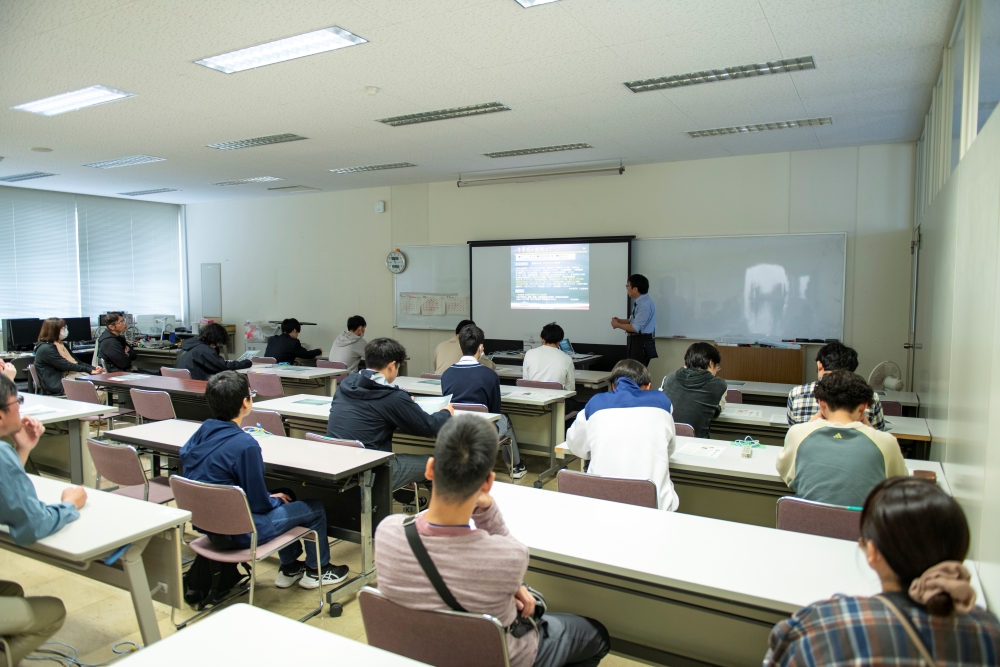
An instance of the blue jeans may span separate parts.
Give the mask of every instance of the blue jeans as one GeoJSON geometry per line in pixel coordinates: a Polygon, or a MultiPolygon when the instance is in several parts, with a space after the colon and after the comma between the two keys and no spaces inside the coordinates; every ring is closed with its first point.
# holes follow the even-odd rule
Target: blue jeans
{"type": "MultiPolygon", "coordinates": [[[[263,544],[296,527],[308,528],[317,532],[319,538],[320,556],[320,564],[324,566],[329,563],[330,556],[325,509],[319,501],[310,499],[285,504],[266,514],[254,514],[253,518],[258,530],[258,545],[263,544]]],[[[214,547],[222,549],[250,548],[250,534],[228,536],[224,535],[208,534],[214,547]]],[[[303,551],[301,542],[297,541],[278,551],[281,564],[287,565],[296,562],[303,551]]],[[[317,569],[315,546],[310,543],[305,550],[307,568],[317,569]]]]}

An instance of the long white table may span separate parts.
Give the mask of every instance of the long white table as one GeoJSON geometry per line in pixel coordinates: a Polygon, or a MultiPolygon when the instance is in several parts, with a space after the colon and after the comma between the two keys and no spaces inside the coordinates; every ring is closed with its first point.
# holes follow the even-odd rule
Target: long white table
{"type": "MultiPolygon", "coordinates": [[[[773,625],[805,605],[839,594],[872,595],[880,590],[878,576],[870,570],[853,542],[657,510],[499,483],[491,491],[512,535],[530,548],[530,562],[526,581],[545,595],[550,611],[575,613],[598,619],[608,627],[617,651],[659,664],[706,664],[735,666],[759,664],[767,649],[767,637],[773,625]]],[[[975,586],[983,599],[974,565],[969,563],[975,586]]]]}
{"type": "MultiPolygon", "coordinates": [[[[739,389],[747,402],[765,404],[786,405],[788,394],[798,385],[792,384],[766,382],[731,380],[727,380],[730,389],[739,389]]],[[[880,400],[898,402],[905,408],[911,408],[915,410],[920,404],[917,393],[875,389],[880,400]]]]}
{"type": "MultiPolygon", "coordinates": [[[[611,374],[611,371],[581,370],[574,370],[574,377],[578,387],[599,391],[607,390],[611,374]]],[[[518,380],[523,378],[523,366],[517,365],[498,365],[496,367],[496,372],[501,379],[512,380],[518,380]]]]}
{"type": "MultiPolygon", "coordinates": [[[[508,415],[514,428],[520,452],[549,457],[549,468],[541,473],[535,483],[536,488],[541,488],[545,480],[553,476],[565,465],[557,462],[555,447],[565,440],[565,399],[576,395],[575,391],[530,388],[502,385],[501,390],[501,401],[504,413],[508,415]]],[[[442,395],[441,381],[416,377],[398,376],[395,384],[411,394],[420,395],[442,395]]]]}
{"type": "Polygon", "coordinates": [[[93,487],[96,482],[96,476],[89,452],[84,444],[90,436],[90,423],[81,421],[80,418],[118,414],[118,409],[104,405],[73,401],[56,397],[31,394],[23,394],[25,401],[21,409],[21,415],[36,417],[43,425],[66,422],[69,438],[69,447],[70,479],[75,484],[82,484],[93,487]]]}
{"type": "Polygon", "coordinates": [[[214,613],[202,621],[165,639],[156,645],[124,657],[117,664],[129,667],[163,667],[167,665],[184,665],[190,667],[216,667],[226,665],[307,665],[320,663],[325,659],[334,664],[380,667],[415,667],[423,664],[342,636],[239,602],[214,613]]]}
{"type": "MultiPolygon", "coordinates": [[[[184,604],[181,577],[181,533],[183,525],[191,518],[190,512],[87,488],[87,502],[80,512],[80,517],[54,534],[28,546],[14,545],[5,526],[0,526],[0,548],[8,550],[129,591],[144,644],[149,645],[161,639],[152,601],[154,597],[179,609],[184,604]],[[104,561],[120,550],[125,550],[113,564],[107,565],[104,561]]],[[[60,503],[62,491],[71,485],[56,480],[29,475],[40,500],[49,503],[60,503]]]]}
{"type": "MultiPolygon", "coordinates": [[[[374,531],[380,521],[391,513],[391,488],[388,464],[394,454],[375,450],[341,446],[280,436],[255,436],[260,445],[268,479],[294,483],[293,489],[298,500],[313,498],[323,502],[327,515],[328,535],[361,544],[362,572],[327,592],[327,598],[330,603],[355,593],[375,579],[373,544],[374,531]],[[358,494],[344,493],[355,488],[361,488],[358,494]]],[[[114,440],[150,449],[157,453],[176,457],[181,448],[200,427],[201,423],[176,420],[165,420],[107,432],[107,436],[114,440]]],[[[331,615],[339,615],[340,606],[331,604],[331,615]]]]}
{"type": "Polygon", "coordinates": [[[334,378],[348,374],[348,370],[331,368],[319,368],[312,366],[304,366],[269,364],[254,364],[250,369],[239,369],[239,373],[250,373],[271,374],[279,376],[282,380],[282,384],[291,392],[299,393],[316,389],[322,389],[323,395],[332,396],[337,388],[334,378]]]}

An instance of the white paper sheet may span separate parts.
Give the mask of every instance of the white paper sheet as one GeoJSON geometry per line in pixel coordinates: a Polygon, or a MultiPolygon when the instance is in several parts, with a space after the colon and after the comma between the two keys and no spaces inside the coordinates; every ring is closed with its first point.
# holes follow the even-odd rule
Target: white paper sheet
{"type": "Polygon", "coordinates": [[[728,408],[724,411],[724,415],[728,417],[739,418],[762,418],[762,410],[739,409],[733,408],[728,408]]]}
{"type": "Polygon", "coordinates": [[[714,445],[696,442],[690,442],[677,449],[676,453],[707,458],[718,458],[725,449],[725,445],[714,445]]]}
{"type": "Polygon", "coordinates": [[[782,414],[775,414],[777,415],[772,415],[770,419],[770,423],[776,425],[787,425],[787,419],[786,415],[782,414]]]}
{"type": "Polygon", "coordinates": [[[441,410],[451,402],[452,394],[444,396],[416,396],[412,398],[427,414],[432,415],[441,410]]]}

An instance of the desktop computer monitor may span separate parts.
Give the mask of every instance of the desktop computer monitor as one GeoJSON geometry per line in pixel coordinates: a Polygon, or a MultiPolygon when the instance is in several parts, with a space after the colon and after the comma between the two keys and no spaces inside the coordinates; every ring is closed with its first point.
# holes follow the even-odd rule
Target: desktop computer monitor
{"type": "Polygon", "coordinates": [[[42,324],[42,320],[37,318],[20,318],[14,319],[6,320],[7,330],[6,334],[8,343],[12,350],[31,350],[37,342],[42,324]]]}
{"type": "Polygon", "coordinates": [[[75,318],[64,318],[67,324],[68,332],[67,340],[71,342],[79,342],[92,340],[93,336],[89,317],[79,317],[75,318]]]}

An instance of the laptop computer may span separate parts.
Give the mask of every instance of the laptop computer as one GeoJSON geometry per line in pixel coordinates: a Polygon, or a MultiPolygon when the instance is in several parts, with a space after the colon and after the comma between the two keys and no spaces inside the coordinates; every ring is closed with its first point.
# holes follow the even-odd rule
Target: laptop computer
{"type": "Polygon", "coordinates": [[[561,350],[572,358],[577,359],[588,357],[590,354],[582,353],[577,353],[568,339],[564,338],[559,345],[559,349],[561,350]]]}

